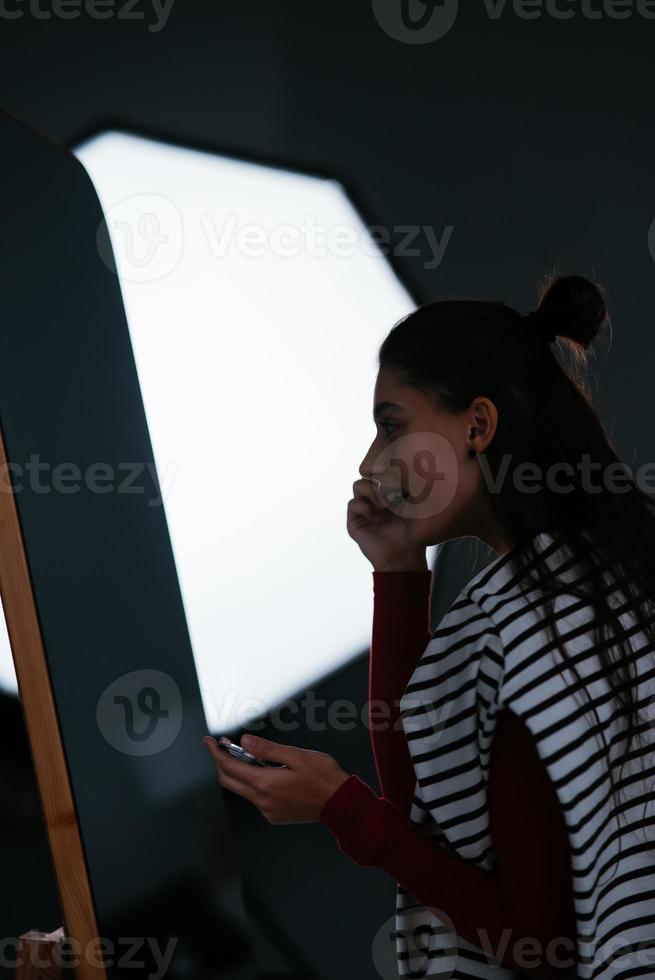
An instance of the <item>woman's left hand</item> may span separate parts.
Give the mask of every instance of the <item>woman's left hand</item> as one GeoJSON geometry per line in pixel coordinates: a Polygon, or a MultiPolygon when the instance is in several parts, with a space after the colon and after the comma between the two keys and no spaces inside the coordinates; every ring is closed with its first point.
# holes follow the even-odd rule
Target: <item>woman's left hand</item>
{"type": "Polygon", "coordinates": [[[277,743],[259,736],[247,735],[241,738],[241,747],[261,758],[286,764],[287,768],[260,767],[235,758],[208,736],[202,739],[216,763],[219,784],[253,803],[271,824],[318,822],[320,812],[326,801],[349,776],[338,764],[335,759],[325,753],[277,743]]]}

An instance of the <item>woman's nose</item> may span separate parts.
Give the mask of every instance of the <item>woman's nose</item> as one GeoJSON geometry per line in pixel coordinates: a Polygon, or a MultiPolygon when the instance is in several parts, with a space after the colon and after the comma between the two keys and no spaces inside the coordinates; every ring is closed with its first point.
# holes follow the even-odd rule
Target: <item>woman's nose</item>
{"type": "Polygon", "coordinates": [[[374,468],[372,464],[374,457],[370,450],[369,450],[359,466],[358,471],[361,478],[369,479],[374,476],[374,468]]]}
{"type": "Polygon", "coordinates": [[[362,465],[359,469],[359,473],[361,478],[371,480],[378,484],[381,474],[372,470],[372,468],[362,465]]]}

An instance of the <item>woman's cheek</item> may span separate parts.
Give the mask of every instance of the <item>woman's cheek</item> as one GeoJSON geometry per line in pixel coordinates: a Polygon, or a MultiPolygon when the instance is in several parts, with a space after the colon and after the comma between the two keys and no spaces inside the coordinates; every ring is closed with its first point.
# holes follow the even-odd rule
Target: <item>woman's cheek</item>
{"type": "Polygon", "coordinates": [[[399,517],[420,522],[439,520],[448,511],[457,496],[460,480],[460,467],[455,451],[447,438],[433,432],[415,432],[395,439],[389,453],[389,469],[394,471],[394,476],[405,490],[405,498],[395,510],[399,517]]]}

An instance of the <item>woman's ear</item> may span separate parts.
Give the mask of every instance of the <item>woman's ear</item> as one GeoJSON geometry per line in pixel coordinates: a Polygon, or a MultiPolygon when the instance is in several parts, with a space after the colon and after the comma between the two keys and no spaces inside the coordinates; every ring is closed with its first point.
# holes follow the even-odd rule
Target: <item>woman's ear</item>
{"type": "Polygon", "coordinates": [[[478,453],[484,452],[494,437],[498,421],[498,415],[496,407],[492,400],[486,397],[480,397],[475,399],[471,406],[471,421],[470,426],[471,438],[477,438],[476,447],[478,453]]]}

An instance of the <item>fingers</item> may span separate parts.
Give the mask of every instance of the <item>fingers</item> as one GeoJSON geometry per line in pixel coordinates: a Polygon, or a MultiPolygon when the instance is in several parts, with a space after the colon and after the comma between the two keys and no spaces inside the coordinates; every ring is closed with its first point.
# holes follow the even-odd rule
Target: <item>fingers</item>
{"type": "Polygon", "coordinates": [[[256,805],[259,798],[259,792],[252,787],[228,775],[217,766],[217,776],[219,784],[224,788],[230,791],[256,805]]]}
{"type": "Polygon", "coordinates": [[[347,511],[347,527],[351,530],[357,531],[361,528],[365,529],[370,526],[381,526],[387,524],[391,515],[390,511],[385,508],[379,509],[371,500],[361,497],[352,499],[348,502],[347,511]]]}
{"type": "Polygon", "coordinates": [[[260,768],[238,759],[233,758],[226,750],[220,748],[212,738],[202,739],[217,766],[220,783],[240,795],[252,800],[253,796],[258,794],[262,788],[262,783],[266,778],[266,771],[260,768]]]}
{"type": "Polygon", "coordinates": [[[347,510],[347,525],[355,530],[372,524],[377,525],[382,523],[382,517],[378,510],[369,501],[352,499],[349,503],[347,510]]]}
{"type": "Polygon", "coordinates": [[[376,524],[384,523],[390,517],[386,502],[378,493],[373,481],[363,478],[353,483],[353,490],[354,496],[348,503],[347,511],[348,519],[356,529],[370,522],[376,524]]]}
{"type": "Polygon", "coordinates": [[[248,734],[241,737],[241,746],[259,758],[273,762],[282,763],[291,768],[295,768],[299,761],[299,757],[304,750],[288,745],[278,743],[260,736],[248,734]]]}
{"type": "Polygon", "coordinates": [[[353,483],[353,492],[355,499],[362,498],[369,501],[375,506],[380,509],[386,509],[385,503],[378,492],[377,488],[379,485],[378,481],[366,478],[361,478],[353,483]]]}

